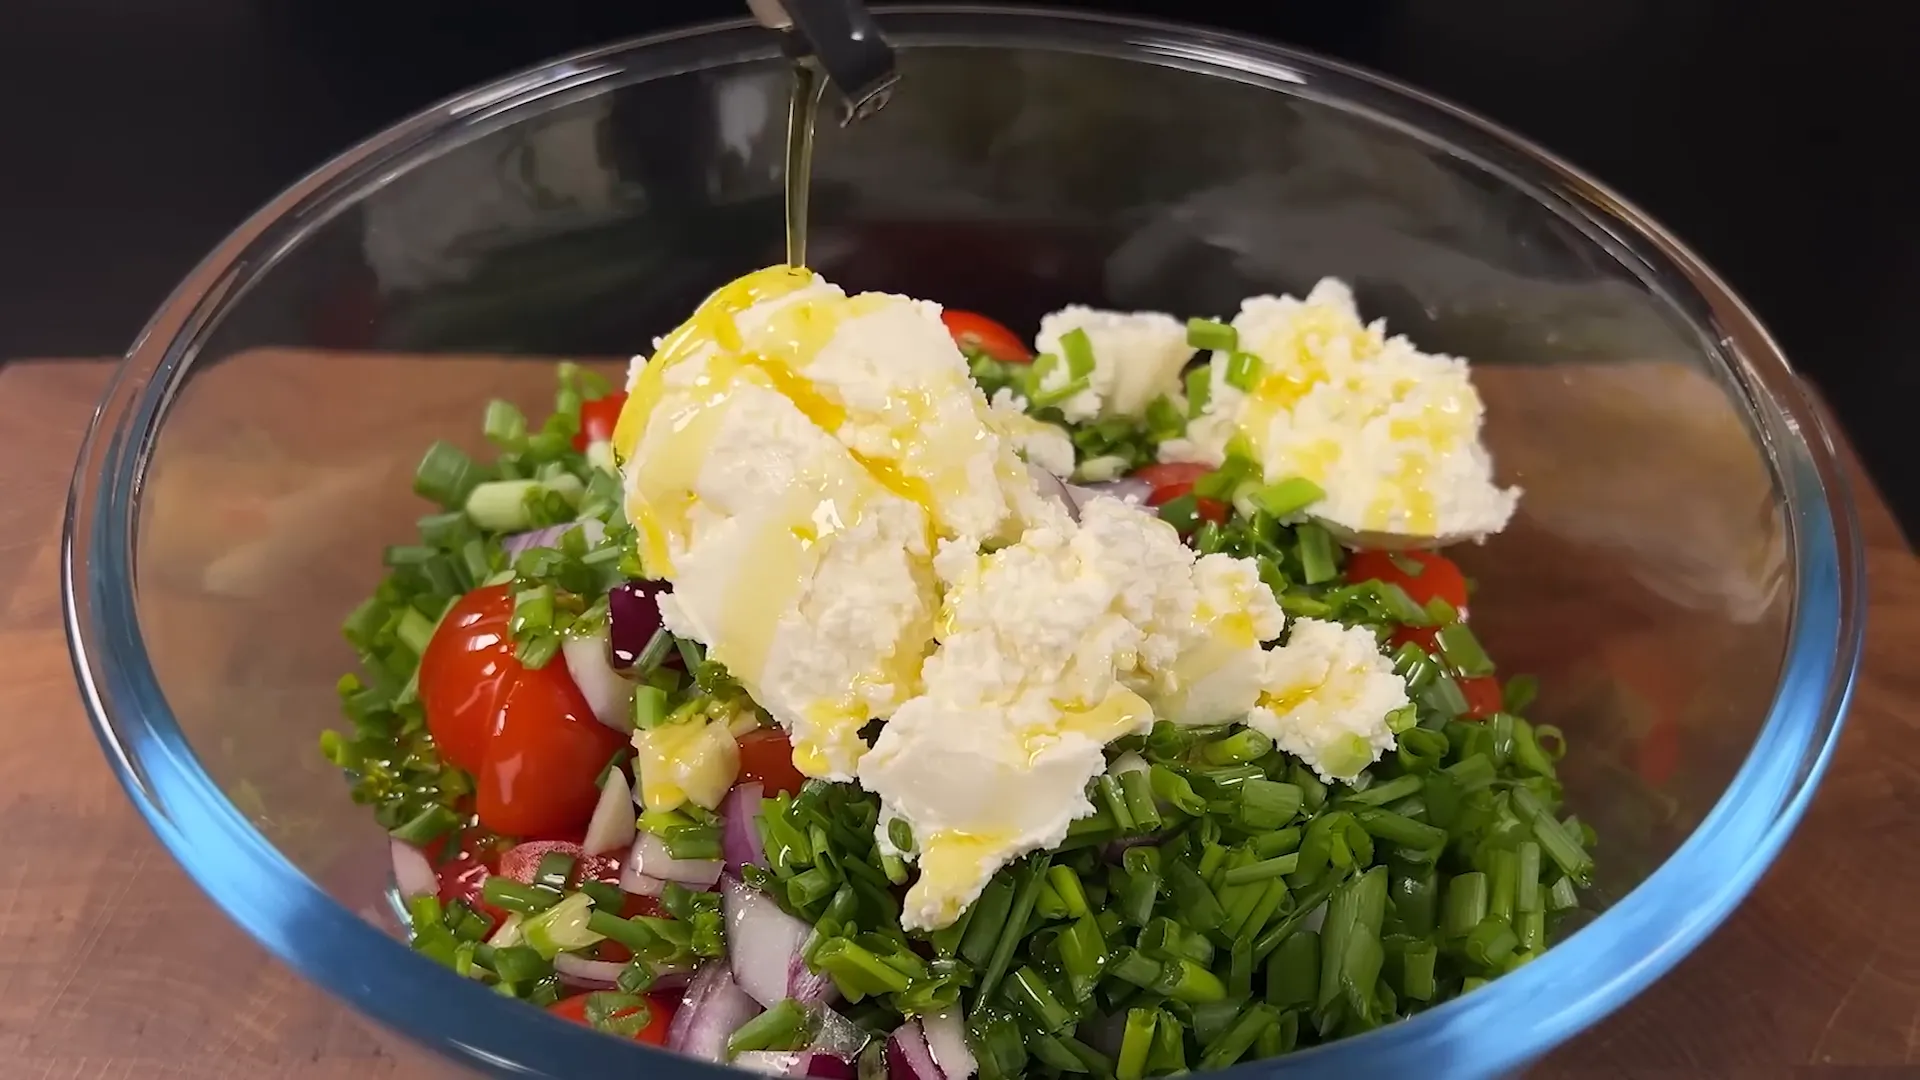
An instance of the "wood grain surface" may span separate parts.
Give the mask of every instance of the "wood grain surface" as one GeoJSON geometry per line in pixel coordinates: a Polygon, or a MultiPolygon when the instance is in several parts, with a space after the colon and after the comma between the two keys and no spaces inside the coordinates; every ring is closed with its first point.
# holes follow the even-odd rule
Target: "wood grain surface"
{"type": "MultiPolygon", "coordinates": [[[[215,910],[151,837],[108,771],[76,696],[60,623],[57,562],[60,521],[71,462],[109,371],[104,362],[16,362],[0,369],[0,840],[0,1080],[291,1077],[304,1079],[444,1076],[446,1067],[342,1007],[280,966],[215,910]]],[[[1535,1067],[1538,1077],[1848,1077],[1920,1075],[1920,922],[1904,922],[1920,899],[1920,711],[1913,703],[1920,690],[1920,569],[1886,510],[1856,467],[1854,475],[1869,551],[1872,600],[1867,656],[1845,738],[1803,826],[1750,900],[1697,953],[1635,1002],[1535,1067]]],[[[241,591],[257,569],[242,561],[220,570],[241,591]]],[[[477,417],[462,403],[457,424],[470,429],[477,417]]]]}

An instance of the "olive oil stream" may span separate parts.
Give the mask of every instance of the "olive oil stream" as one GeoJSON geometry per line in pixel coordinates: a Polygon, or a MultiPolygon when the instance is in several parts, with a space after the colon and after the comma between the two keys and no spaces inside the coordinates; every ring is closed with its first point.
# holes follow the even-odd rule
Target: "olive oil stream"
{"type": "Polygon", "coordinates": [[[797,268],[806,266],[806,256],[813,143],[818,113],[826,81],[818,67],[807,59],[794,63],[790,95],[784,180],[785,197],[786,262],[797,268]]]}

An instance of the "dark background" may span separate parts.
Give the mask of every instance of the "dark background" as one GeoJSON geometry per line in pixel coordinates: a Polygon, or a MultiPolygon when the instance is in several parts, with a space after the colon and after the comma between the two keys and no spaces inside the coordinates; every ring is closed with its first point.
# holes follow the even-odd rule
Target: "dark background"
{"type": "MultiPolygon", "coordinates": [[[[1908,314],[1920,305],[1920,163],[1910,145],[1920,128],[1920,7],[1897,3],[1758,4],[1755,0],[1330,0],[1315,4],[1251,0],[1136,0],[1080,5],[1246,30],[1362,64],[1425,87],[1520,131],[1590,171],[1675,229],[1746,296],[1833,404],[1908,528],[1920,525],[1920,461],[1906,451],[1920,389],[1908,314]]],[[[743,0],[170,0],[3,0],[0,16],[0,358],[116,354],[195,259],[271,194],[353,141],[440,97],[559,52],[677,24],[744,13],[743,0]]]]}

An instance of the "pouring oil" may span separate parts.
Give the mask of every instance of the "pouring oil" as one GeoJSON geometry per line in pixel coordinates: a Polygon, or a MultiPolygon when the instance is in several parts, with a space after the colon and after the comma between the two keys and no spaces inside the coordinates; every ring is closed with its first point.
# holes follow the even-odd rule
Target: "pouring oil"
{"type": "Polygon", "coordinates": [[[806,266],[806,258],[812,154],[818,112],[826,82],[819,68],[808,59],[795,61],[791,83],[784,178],[785,198],[786,259],[788,265],[798,268],[806,266]]]}

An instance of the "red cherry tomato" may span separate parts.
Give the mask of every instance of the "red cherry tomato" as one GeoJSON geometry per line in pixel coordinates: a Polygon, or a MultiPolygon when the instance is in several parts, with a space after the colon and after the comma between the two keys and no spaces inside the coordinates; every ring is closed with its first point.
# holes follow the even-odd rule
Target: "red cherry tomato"
{"type": "Polygon", "coordinates": [[[1355,552],[1346,563],[1346,575],[1349,581],[1378,580],[1397,585],[1416,603],[1424,605],[1436,596],[1445,600],[1464,620],[1468,609],[1468,596],[1465,578],[1455,563],[1447,557],[1432,552],[1414,551],[1391,553],[1383,551],[1355,552]],[[1420,573],[1411,574],[1402,569],[1398,560],[1410,560],[1421,565],[1420,573]]]}
{"type": "Polygon", "coordinates": [[[738,739],[740,763],[739,780],[744,781],[759,781],[763,786],[763,794],[770,796],[782,793],[796,794],[807,778],[794,766],[792,746],[783,731],[771,728],[762,728],[738,739]]]}
{"type": "Polygon", "coordinates": [[[1212,471],[1208,466],[1198,463],[1155,463],[1143,467],[1130,474],[1131,478],[1145,482],[1154,489],[1150,503],[1158,505],[1190,490],[1195,481],[1212,471]],[[1163,495],[1163,490],[1177,486],[1183,489],[1175,493],[1163,495]]]}
{"type": "Polygon", "coordinates": [[[1498,680],[1491,676],[1459,678],[1455,680],[1467,702],[1466,718],[1484,719],[1503,710],[1503,695],[1498,680]]]}
{"type": "MultiPolygon", "coordinates": [[[[672,994],[647,994],[645,998],[650,1015],[648,1024],[630,1037],[636,1041],[664,1047],[669,1027],[679,1002],[672,994]]],[[[547,1007],[550,1013],[583,1025],[591,1026],[586,1015],[587,1000],[592,994],[583,994],[562,999],[547,1007]]],[[[612,1014],[615,1019],[632,1014],[635,1010],[631,1007],[612,1014]]]]}
{"type": "Polygon", "coordinates": [[[621,874],[621,859],[618,854],[600,855],[587,855],[579,843],[561,840],[536,840],[515,845],[500,856],[498,873],[524,884],[531,884],[541,861],[547,854],[558,853],[575,859],[573,875],[569,883],[575,885],[589,880],[617,884],[621,874]]]}
{"type": "Polygon", "coordinates": [[[462,835],[460,847],[452,856],[439,862],[435,869],[439,884],[438,895],[444,905],[460,900],[489,917],[496,926],[506,917],[506,913],[487,904],[483,898],[484,884],[494,871],[499,854],[499,840],[479,830],[466,830],[462,835]]]}
{"type": "Polygon", "coordinates": [[[1399,626],[1393,631],[1388,640],[1390,649],[1396,649],[1404,643],[1411,642],[1417,645],[1430,655],[1438,654],[1437,635],[1438,627],[1423,627],[1399,626]]]}
{"type": "Polygon", "coordinates": [[[481,825],[501,835],[531,837],[577,835],[590,817],[599,793],[592,781],[625,740],[593,718],[590,707],[560,662],[529,670],[514,659],[508,627],[513,602],[504,585],[475,590],[456,603],[429,643],[419,673],[420,694],[429,730],[447,761],[474,774],[477,788],[476,809],[481,825]]]}
{"type": "Polygon", "coordinates": [[[956,344],[964,349],[977,350],[1000,362],[1025,364],[1033,361],[1033,355],[1023,340],[1012,331],[996,321],[972,312],[949,309],[942,312],[942,320],[956,344]]]}
{"type": "Polygon", "coordinates": [[[627,395],[624,391],[615,391],[595,400],[583,402],[581,409],[580,431],[573,438],[574,449],[584,452],[592,442],[610,440],[627,395]]]}

